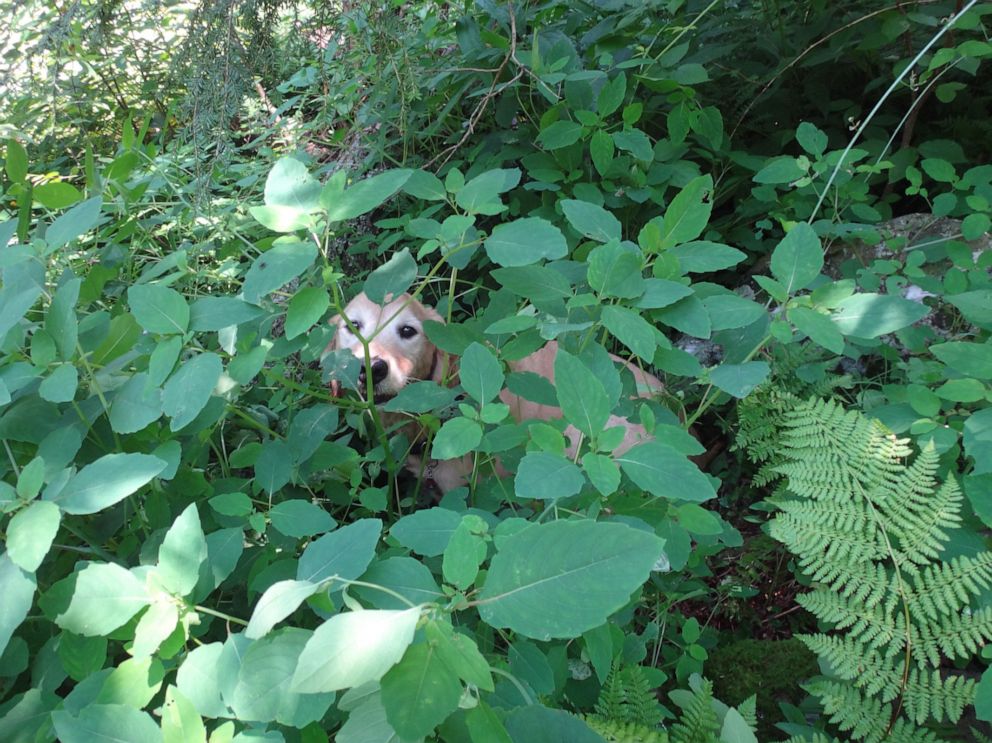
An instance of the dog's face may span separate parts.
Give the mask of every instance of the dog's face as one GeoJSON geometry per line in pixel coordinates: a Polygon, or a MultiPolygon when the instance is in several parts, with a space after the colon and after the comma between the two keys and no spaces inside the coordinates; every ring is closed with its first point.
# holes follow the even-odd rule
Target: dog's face
{"type": "MultiPolygon", "coordinates": [[[[344,313],[357,333],[368,342],[370,366],[360,374],[361,392],[364,392],[367,374],[371,374],[376,400],[392,398],[409,382],[430,379],[440,380],[442,373],[442,355],[426,336],[423,325],[425,320],[443,321],[438,313],[405,294],[384,305],[375,304],[361,293],[346,306],[344,313]]],[[[328,348],[349,349],[364,365],[365,355],[362,341],[348,326],[343,317],[337,316],[330,321],[338,328],[328,348]]]]}

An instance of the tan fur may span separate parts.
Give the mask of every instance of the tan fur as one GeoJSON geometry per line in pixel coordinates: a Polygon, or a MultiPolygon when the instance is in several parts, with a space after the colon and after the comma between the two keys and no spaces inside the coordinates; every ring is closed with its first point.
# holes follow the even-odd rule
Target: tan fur
{"type": "MultiPolygon", "coordinates": [[[[430,342],[423,331],[423,322],[427,320],[444,321],[438,313],[405,294],[383,306],[375,304],[361,293],[347,305],[344,313],[369,341],[370,362],[382,359],[389,365],[388,375],[375,387],[376,399],[394,397],[408,382],[430,378],[441,383],[453,375],[447,356],[430,342]],[[416,336],[404,339],[399,332],[405,327],[416,330],[416,336]]],[[[466,483],[472,468],[472,457],[468,456],[463,459],[429,463],[427,475],[445,492],[466,483]]],[[[563,416],[560,408],[538,404],[520,397],[505,389],[500,392],[500,400],[506,404],[517,421],[558,419],[563,416]]],[[[510,364],[512,370],[534,372],[554,383],[554,363],[558,348],[557,342],[551,341],[536,352],[510,364]]],[[[337,316],[330,321],[338,329],[327,350],[347,348],[364,363],[364,350],[361,342],[350,331],[341,317],[337,316]]],[[[605,427],[622,426],[625,430],[624,440],[615,452],[622,453],[635,445],[651,438],[643,426],[617,416],[611,416],[605,427]]],[[[661,381],[614,355],[614,360],[630,368],[637,384],[639,396],[650,396],[663,388],[661,381]]],[[[569,443],[567,454],[573,457],[580,444],[580,432],[570,424],[564,431],[569,443]]],[[[417,474],[425,470],[419,457],[411,456],[406,467],[417,474]]],[[[408,432],[412,440],[420,438],[422,431],[408,432]]]]}

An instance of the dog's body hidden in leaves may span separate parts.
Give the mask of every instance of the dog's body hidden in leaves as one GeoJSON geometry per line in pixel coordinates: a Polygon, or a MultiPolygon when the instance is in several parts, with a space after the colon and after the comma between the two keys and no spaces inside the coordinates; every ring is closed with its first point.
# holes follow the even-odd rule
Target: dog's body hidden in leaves
{"type": "MultiPolygon", "coordinates": [[[[454,359],[431,343],[423,329],[426,321],[444,322],[434,308],[427,307],[406,293],[380,306],[360,293],[345,307],[343,316],[336,316],[329,321],[336,330],[325,352],[340,349],[351,351],[363,364],[359,377],[359,394],[364,395],[371,373],[375,403],[382,404],[396,395],[409,383],[430,379],[440,384],[453,384],[457,378],[454,359]],[[367,340],[369,357],[366,368],[363,338],[367,340]]],[[[424,464],[418,452],[408,458],[407,469],[416,474],[426,472],[440,490],[445,492],[465,484],[472,470],[472,455],[457,459],[424,464]]],[[[560,408],[530,401],[503,388],[499,396],[518,422],[529,420],[553,420],[563,417],[560,408]]],[[[554,384],[558,342],[550,341],[535,352],[510,364],[512,371],[536,373],[554,384]]],[[[618,426],[624,429],[624,439],[614,452],[621,454],[637,444],[652,439],[643,425],[611,414],[605,428],[618,426]]],[[[633,373],[639,397],[648,397],[661,391],[663,386],[660,380],[618,357],[610,355],[615,362],[625,365],[633,373]]],[[[570,425],[563,432],[569,444],[565,454],[572,458],[581,442],[581,433],[570,425]]],[[[407,436],[415,443],[423,440],[423,432],[415,428],[407,436]]],[[[383,414],[383,422],[387,427],[401,421],[393,415],[383,414]]],[[[340,382],[332,381],[332,391],[336,396],[340,391],[340,382]]],[[[422,445],[413,452],[423,451],[422,445]]]]}

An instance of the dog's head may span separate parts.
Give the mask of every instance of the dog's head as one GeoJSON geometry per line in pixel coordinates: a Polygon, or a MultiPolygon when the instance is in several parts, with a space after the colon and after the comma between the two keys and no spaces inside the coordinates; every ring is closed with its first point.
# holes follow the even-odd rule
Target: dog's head
{"type": "MultiPolygon", "coordinates": [[[[443,322],[442,317],[434,310],[405,294],[383,305],[376,304],[360,293],[345,307],[344,316],[336,316],[329,322],[337,329],[326,350],[343,349],[351,351],[364,365],[365,357],[362,338],[369,343],[369,367],[363,369],[359,378],[360,392],[364,392],[368,374],[372,377],[376,400],[392,398],[409,382],[431,379],[440,383],[447,373],[447,356],[430,342],[424,331],[424,321],[429,320],[443,322]]],[[[332,382],[332,391],[336,396],[339,391],[338,382],[332,382]]]]}

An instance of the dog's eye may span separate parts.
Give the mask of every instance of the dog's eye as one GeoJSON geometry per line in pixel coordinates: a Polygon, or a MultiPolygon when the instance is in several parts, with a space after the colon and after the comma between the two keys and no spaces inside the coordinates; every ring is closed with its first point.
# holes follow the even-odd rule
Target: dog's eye
{"type": "Polygon", "coordinates": [[[355,329],[355,330],[360,332],[362,329],[362,323],[360,320],[350,319],[351,324],[355,329]]]}
{"type": "Polygon", "coordinates": [[[398,332],[401,338],[406,339],[412,338],[418,334],[417,329],[412,326],[408,325],[404,325],[399,328],[398,332]]]}

